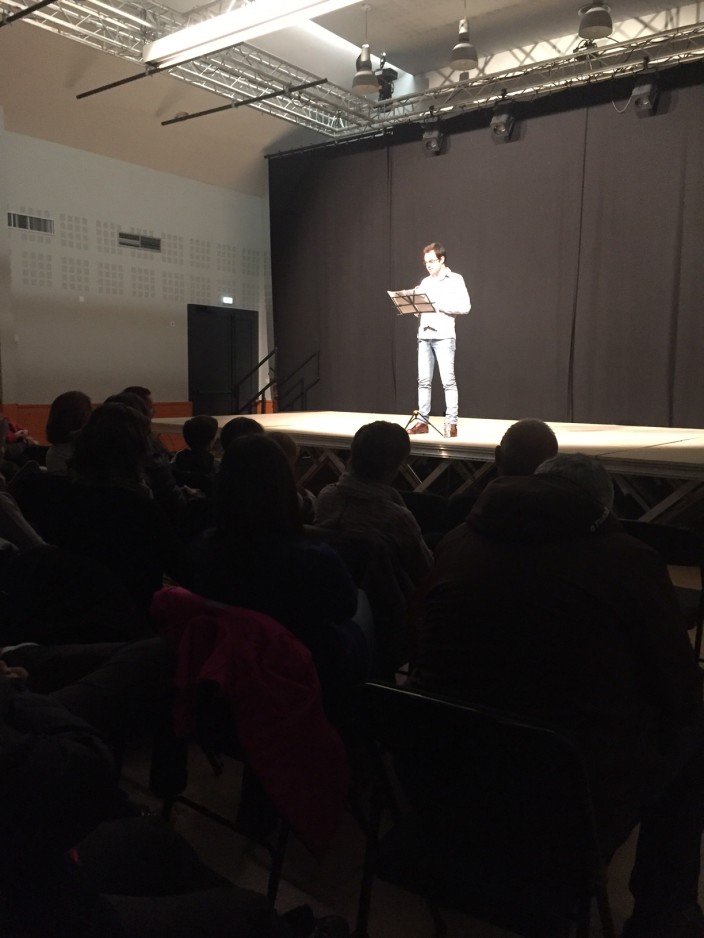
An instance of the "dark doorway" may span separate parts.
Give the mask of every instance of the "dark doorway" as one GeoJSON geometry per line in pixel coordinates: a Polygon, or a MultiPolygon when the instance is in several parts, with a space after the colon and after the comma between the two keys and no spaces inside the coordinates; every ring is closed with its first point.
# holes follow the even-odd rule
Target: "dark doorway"
{"type": "Polygon", "coordinates": [[[257,373],[251,373],[257,362],[258,338],[258,311],[188,304],[188,358],[189,396],[194,414],[237,414],[256,393],[257,373]]]}

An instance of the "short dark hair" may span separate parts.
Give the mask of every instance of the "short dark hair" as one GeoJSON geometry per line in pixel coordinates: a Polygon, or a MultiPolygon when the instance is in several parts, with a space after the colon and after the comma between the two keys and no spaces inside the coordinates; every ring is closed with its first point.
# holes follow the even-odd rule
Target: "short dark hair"
{"type": "Polygon", "coordinates": [[[88,395],[80,391],[67,391],[56,397],[50,407],[45,430],[47,440],[52,445],[64,444],[70,442],[74,436],[85,424],[91,415],[92,409],[91,401],[88,395]]]}
{"type": "Polygon", "coordinates": [[[132,408],[150,419],[151,413],[147,399],[133,391],[124,391],[110,396],[103,402],[106,404],[119,403],[132,408]]]}
{"type": "Polygon", "coordinates": [[[446,260],[446,253],[445,246],[440,242],[435,241],[428,244],[423,248],[423,255],[433,252],[438,259],[442,258],[446,260]]]}
{"type": "Polygon", "coordinates": [[[535,470],[543,461],[556,455],[558,451],[558,441],[552,429],[544,421],[534,418],[524,418],[511,425],[502,438],[500,444],[496,449],[495,454],[497,471],[501,475],[527,476],[533,474],[535,470]]]}
{"type": "Polygon", "coordinates": [[[124,388],[122,393],[131,393],[136,394],[145,399],[145,400],[151,398],[152,394],[151,390],[145,387],[141,386],[131,386],[124,388]]]}
{"type": "Polygon", "coordinates": [[[351,444],[349,465],[351,469],[359,478],[370,481],[379,481],[398,468],[410,453],[410,440],[408,434],[400,425],[386,421],[375,421],[360,428],[356,433],[351,444]]]}
{"type": "Polygon", "coordinates": [[[218,422],[215,417],[208,415],[198,415],[191,418],[184,423],[182,430],[183,437],[188,447],[195,452],[206,452],[210,447],[218,433],[218,422]]]}
{"type": "Polygon", "coordinates": [[[237,416],[224,425],[221,431],[220,442],[223,450],[226,450],[234,440],[244,436],[255,434],[264,434],[264,429],[255,419],[245,416],[237,416]]]}
{"type": "Polygon", "coordinates": [[[124,482],[139,483],[151,449],[150,423],[147,417],[135,409],[122,403],[117,402],[102,404],[94,410],[85,425],[77,435],[74,445],[74,455],[70,465],[79,477],[98,482],[124,482]]]}
{"type": "Polygon", "coordinates": [[[242,436],[231,443],[225,451],[216,483],[214,506],[215,520],[220,527],[244,542],[274,534],[295,539],[302,534],[302,523],[295,480],[292,469],[282,448],[263,432],[242,436]]]}
{"type": "Polygon", "coordinates": [[[270,439],[274,440],[283,450],[291,466],[294,467],[298,458],[299,450],[297,442],[290,434],[280,431],[270,431],[266,434],[270,439]]]}

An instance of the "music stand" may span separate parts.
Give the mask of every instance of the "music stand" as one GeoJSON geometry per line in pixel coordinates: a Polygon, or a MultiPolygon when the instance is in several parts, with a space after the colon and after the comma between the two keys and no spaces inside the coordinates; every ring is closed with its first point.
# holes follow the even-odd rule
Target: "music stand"
{"type": "Polygon", "coordinates": [[[435,309],[429,298],[426,294],[412,290],[402,290],[398,291],[387,291],[387,292],[399,315],[429,313],[434,313],[435,309]]]}

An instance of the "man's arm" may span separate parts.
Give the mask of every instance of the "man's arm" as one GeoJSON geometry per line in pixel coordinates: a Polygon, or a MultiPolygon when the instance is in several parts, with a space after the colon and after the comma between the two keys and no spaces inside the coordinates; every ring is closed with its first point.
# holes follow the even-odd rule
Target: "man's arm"
{"type": "Polygon", "coordinates": [[[434,292],[433,302],[437,312],[453,316],[464,315],[470,312],[471,305],[470,298],[463,277],[456,273],[451,272],[443,279],[434,292]]]}

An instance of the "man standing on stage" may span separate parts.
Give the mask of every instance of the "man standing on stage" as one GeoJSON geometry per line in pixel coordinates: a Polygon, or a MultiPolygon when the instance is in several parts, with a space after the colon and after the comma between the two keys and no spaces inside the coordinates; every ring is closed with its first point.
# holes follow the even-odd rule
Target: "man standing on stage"
{"type": "Polygon", "coordinates": [[[445,248],[441,243],[433,242],[423,248],[423,258],[428,275],[421,282],[416,291],[426,294],[435,308],[435,313],[419,313],[418,348],[418,419],[408,430],[409,434],[428,434],[428,423],[431,407],[431,393],[435,362],[437,362],[445,394],[445,436],[457,437],[458,403],[458,394],[454,370],[456,339],[454,316],[468,314],[471,304],[463,277],[447,268],[445,248]]]}

